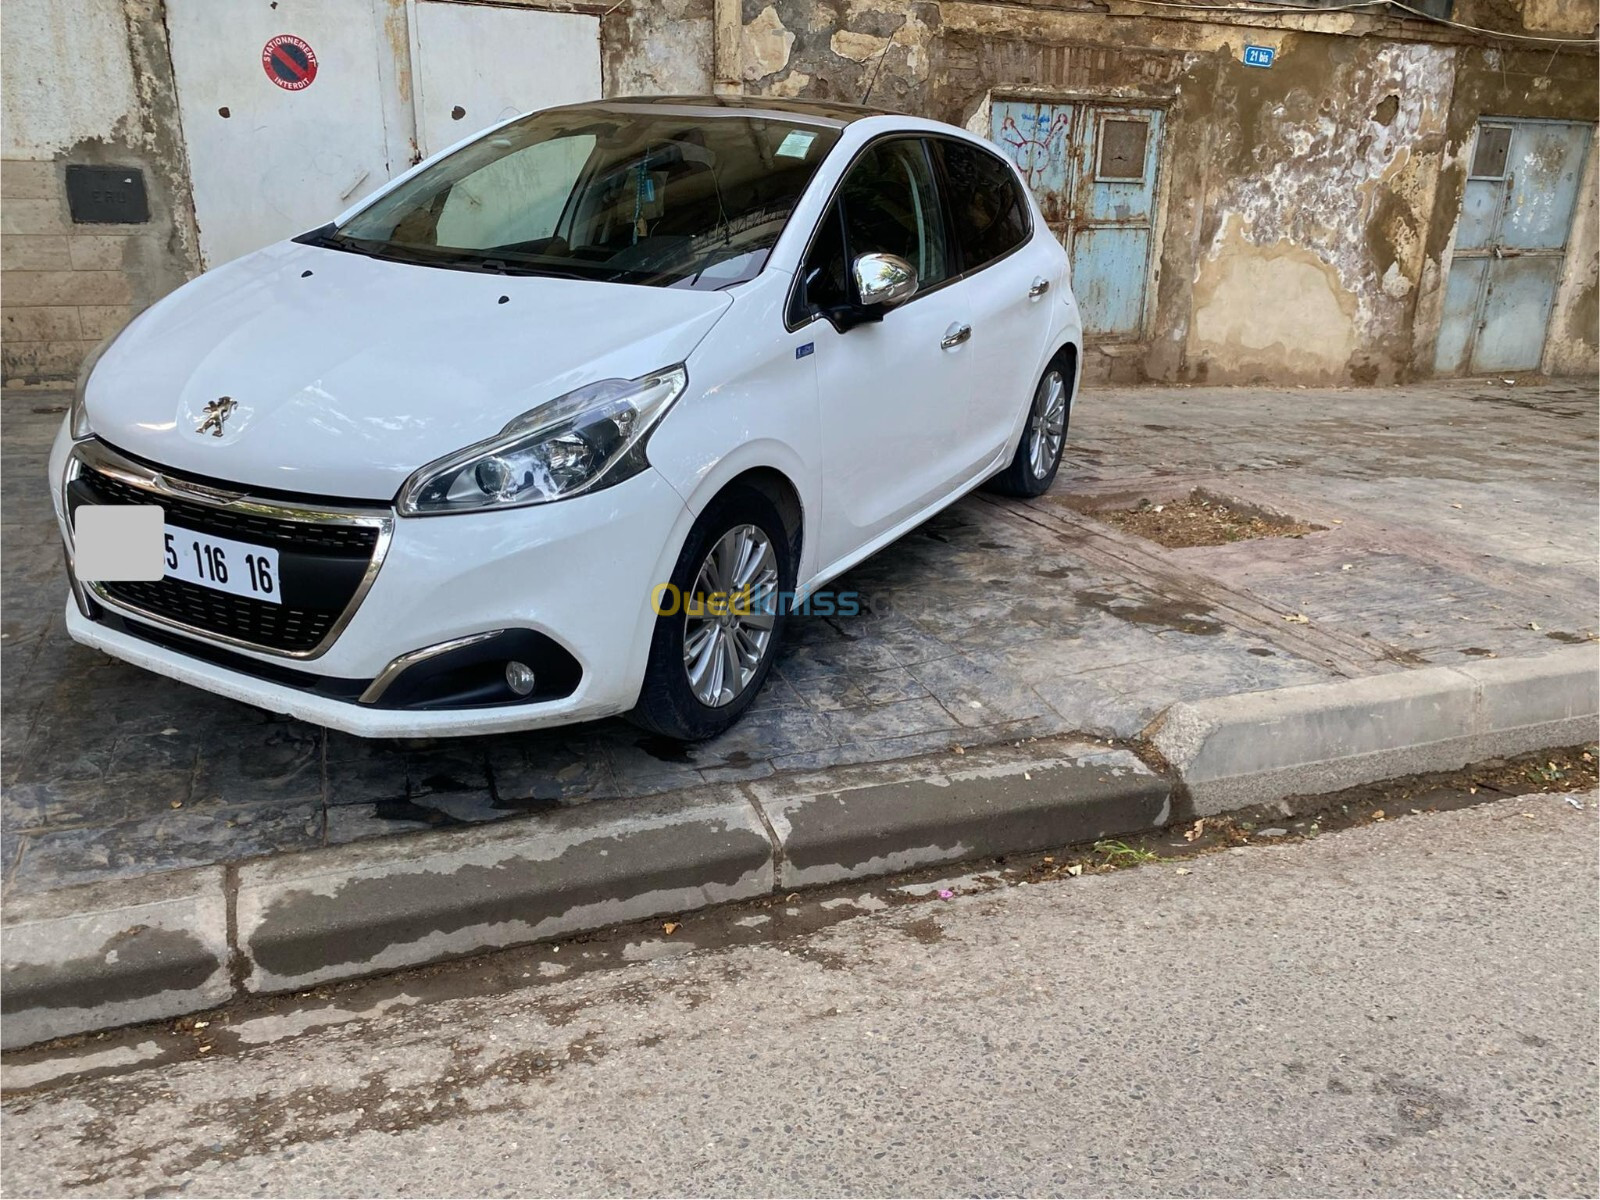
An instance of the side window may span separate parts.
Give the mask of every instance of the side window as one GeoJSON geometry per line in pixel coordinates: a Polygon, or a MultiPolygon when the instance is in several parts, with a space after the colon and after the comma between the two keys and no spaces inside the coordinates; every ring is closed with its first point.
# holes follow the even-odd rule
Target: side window
{"type": "Polygon", "coordinates": [[[851,260],[865,253],[892,253],[905,259],[916,268],[921,289],[946,279],[950,274],[943,222],[938,207],[938,195],[921,139],[902,139],[876,143],[853,165],[840,190],[846,246],[851,260]]]}
{"type": "Polygon", "coordinates": [[[864,253],[891,253],[904,258],[917,269],[920,287],[928,287],[950,276],[950,255],[933,178],[920,139],[903,139],[876,144],[854,163],[840,187],[837,198],[820,221],[802,270],[791,321],[797,322],[836,306],[856,301],[849,265],[864,253]]]}
{"type": "Polygon", "coordinates": [[[798,311],[791,316],[798,322],[812,314],[850,303],[853,295],[843,237],[843,226],[839,206],[835,203],[830,205],[817,230],[802,273],[802,286],[798,311]]]}
{"type": "Polygon", "coordinates": [[[1013,250],[1029,237],[1031,223],[1028,208],[1020,183],[1004,161],[976,146],[942,138],[936,142],[948,187],[948,196],[956,236],[961,249],[964,270],[974,270],[1013,250]]]}

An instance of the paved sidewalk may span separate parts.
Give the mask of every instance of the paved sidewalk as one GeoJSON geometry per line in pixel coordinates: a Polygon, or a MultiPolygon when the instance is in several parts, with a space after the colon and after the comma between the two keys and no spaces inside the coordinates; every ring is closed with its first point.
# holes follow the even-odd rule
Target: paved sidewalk
{"type": "Polygon", "coordinates": [[[972,496],[836,583],[869,596],[873,610],[853,619],[798,619],[769,688],[736,729],[713,743],[681,749],[615,720],[551,733],[425,742],[365,742],[260,712],[125,666],[70,643],[62,629],[63,578],[42,472],[59,411],[63,397],[29,393],[8,397],[3,475],[3,864],[7,895],[533,814],[603,800],[1069,732],[1132,739],[1173,702],[1494,658],[1526,657],[1595,637],[1596,389],[1571,381],[1516,388],[1485,382],[1370,390],[1149,389],[1089,391],[1077,410],[1061,477],[1051,494],[1030,504],[972,496]],[[1196,489],[1323,527],[1307,535],[1169,551],[1094,518],[1105,505],[1177,500],[1196,489]]]}

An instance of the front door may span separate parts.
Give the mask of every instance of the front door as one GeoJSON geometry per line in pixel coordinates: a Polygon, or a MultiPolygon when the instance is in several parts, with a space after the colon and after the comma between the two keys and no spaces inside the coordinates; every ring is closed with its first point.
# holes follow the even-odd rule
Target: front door
{"type": "Polygon", "coordinates": [[[970,475],[974,457],[967,416],[974,384],[970,313],[961,286],[941,286],[951,279],[952,259],[931,162],[921,138],[881,140],[860,155],[841,184],[837,201],[820,223],[801,272],[807,315],[855,298],[849,263],[864,253],[890,253],[906,259],[917,270],[922,290],[878,320],[840,331],[824,316],[809,324],[816,364],[823,457],[822,519],[817,548],[823,565],[854,558],[858,551],[948,495],[970,475]]]}
{"type": "Polygon", "coordinates": [[[1144,335],[1153,246],[1163,115],[1158,108],[1083,103],[1069,104],[996,101],[991,108],[991,138],[1027,179],[1050,225],[1070,253],[1074,288],[1087,336],[1103,341],[1139,341],[1144,335]]]}
{"type": "Polygon", "coordinates": [[[1457,230],[1434,366],[1440,374],[1536,370],[1541,364],[1549,317],[1561,274],[1590,133],[1586,125],[1557,121],[1485,119],[1479,124],[1457,230]]]}

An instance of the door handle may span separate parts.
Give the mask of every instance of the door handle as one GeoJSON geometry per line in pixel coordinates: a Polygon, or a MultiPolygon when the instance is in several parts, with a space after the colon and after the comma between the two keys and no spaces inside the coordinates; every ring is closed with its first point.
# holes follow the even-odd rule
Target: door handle
{"type": "Polygon", "coordinates": [[[1050,282],[1042,277],[1036,277],[1029,289],[1028,294],[1030,298],[1037,298],[1045,294],[1050,289],[1050,282]]]}
{"type": "Polygon", "coordinates": [[[970,324],[953,324],[946,332],[940,343],[943,349],[952,349],[968,341],[972,335],[972,329],[970,324]]]}

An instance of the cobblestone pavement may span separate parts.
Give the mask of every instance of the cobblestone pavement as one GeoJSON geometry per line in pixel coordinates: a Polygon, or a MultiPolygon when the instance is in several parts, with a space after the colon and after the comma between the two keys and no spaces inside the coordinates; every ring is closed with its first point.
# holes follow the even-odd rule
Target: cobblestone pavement
{"type": "Polygon", "coordinates": [[[43,475],[45,457],[65,398],[31,391],[7,396],[3,470],[3,870],[8,894],[522,815],[589,801],[1069,731],[1128,739],[1173,701],[1493,656],[1531,655],[1595,638],[1597,390],[1586,382],[1517,386],[1478,381],[1383,390],[1151,389],[1089,391],[1075,414],[1062,473],[1051,494],[1027,504],[980,495],[964,500],[836,583],[869,599],[860,617],[796,619],[773,680],[740,724],[719,740],[687,748],[659,742],[616,720],[542,733],[434,741],[363,741],[231,702],[114,661],[70,642],[63,629],[64,578],[43,475]],[[1324,527],[1308,535],[1168,551],[1094,518],[1106,506],[1177,500],[1196,489],[1324,527]]]}

